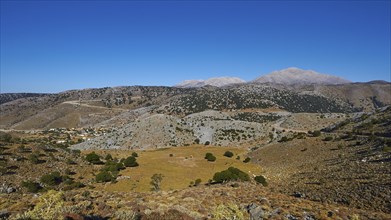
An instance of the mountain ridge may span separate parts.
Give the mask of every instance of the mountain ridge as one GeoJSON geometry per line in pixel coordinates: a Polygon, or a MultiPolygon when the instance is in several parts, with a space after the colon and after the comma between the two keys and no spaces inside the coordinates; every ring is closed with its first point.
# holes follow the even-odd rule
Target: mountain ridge
{"type": "Polygon", "coordinates": [[[270,83],[277,84],[290,85],[301,84],[299,85],[308,84],[333,85],[352,83],[350,80],[347,80],[337,76],[326,74],[321,73],[311,70],[306,70],[295,67],[290,67],[288,68],[274,71],[268,74],[260,76],[253,80],[247,82],[237,77],[218,77],[212,78],[205,80],[185,80],[173,86],[175,87],[186,88],[208,86],[206,85],[221,87],[230,85],[234,84],[247,83],[270,83]]]}
{"type": "Polygon", "coordinates": [[[319,73],[312,70],[306,70],[300,69],[296,67],[291,67],[286,69],[274,71],[266,75],[257,78],[252,82],[259,83],[268,83],[285,84],[289,85],[296,84],[327,84],[331,85],[352,83],[350,81],[337,76],[319,73]]]}
{"type": "Polygon", "coordinates": [[[174,86],[174,87],[185,88],[195,87],[212,86],[220,87],[228,85],[244,83],[247,82],[237,77],[213,77],[215,78],[210,78],[206,80],[185,80],[175,85],[174,86]]]}

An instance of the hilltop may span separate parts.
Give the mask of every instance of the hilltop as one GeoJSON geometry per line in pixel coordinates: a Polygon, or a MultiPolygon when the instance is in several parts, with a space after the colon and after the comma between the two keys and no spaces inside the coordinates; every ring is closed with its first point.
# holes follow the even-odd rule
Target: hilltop
{"type": "Polygon", "coordinates": [[[318,73],[312,70],[304,70],[293,67],[273,72],[272,73],[262,76],[254,80],[253,82],[258,83],[270,83],[290,85],[295,84],[325,84],[330,85],[351,83],[351,81],[335,76],[324,74],[318,73]]]}

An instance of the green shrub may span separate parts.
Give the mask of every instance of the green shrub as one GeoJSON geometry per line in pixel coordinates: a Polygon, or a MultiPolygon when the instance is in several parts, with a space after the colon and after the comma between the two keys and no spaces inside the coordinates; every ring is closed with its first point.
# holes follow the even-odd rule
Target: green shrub
{"type": "Polygon", "coordinates": [[[114,159],[113,158],[111,154],[107,154],[105,158],[106,161],[110,161],[114,159]]]}
{"type": "Polygon", "coordinates": [[[23,181],[21,186],[26,188],[28,192],[32,193],[36,193],[40,191],[42,188],[39,183],[34,182],[30,181],[23,181]]]}
{"type": "Polygon", "coordinates": [[[224,154],[225,157],[229,157],[230,158],[234,156],[234,154],[230,151],[226,151],[224,154]]]}
{"type": "Polygon", "coordinates": [[[242,162],[247,163],[251,161],[251,158],[248,157],[242,162]]]}
{"type": "Polygon", "coordinates": [[[97,183],[102,182],[107,182],[114,181],[116,179],[110,172],[106,171],[101,171],[101,172],[97,174],[95,178],[97,183]]]}
{"type": "Polygon", "coordinates": [[[119,171],[125,169],[125,167],[123,163],[119,162],[118,163],[114,161],[108,161],[104,164],[106,165],[100,170],[104,171],[108,171],[113,172],[119,171]]]}
{"type": "Polygon", "coordinates": [[[132,156],[130,156],[126,158],[123,162],[124,166],[129,167],[136,167],[140,165],[136,162],[136,158],[132,156]]]}
{"type": "Polygon", "coordinates": [[[134,151],[131,155],[131,156],[136,157],[138,157],[138,154],[135,152],[134,151]]]}
{"type": "Polygon", "coordinates": [[[12,136],[9,134],[4,132],[0,132],[0,141],[9,142],[11,142],[12,136]]]}
{"type": "Polygon", "coordinates": [[[313,137],[319,137],[321,134],[322,133],[318,130],[312,132],[313,137]]]}
{"type": "Polygon", "coordinates": [[[206,161],[213,162],[217,159],[216,158],[212,153],[206,153],[204,158],[208,160],[206,161]]]}
{"type": "Polygon", "coordinates": [[[64,190],[70,190],[80,188],[82,188],[86,186],[84,184],[80,182],[75,182],[74,181],[70,182],[66,187],[65,185],[64,190]]]}
{"type": "Polygon", "coordinates": [[[86,155],[86,159],[85,157],[86,161],[87,161],[93,164],[103,164],[103,163],[100,159],[99,155],[98,155],[94,152],[91,153],[86,155]]]}
{"type": "Polygon", "coordinates": [[[199,178],[195,180],[194,185],[196,186],[201,185],[199,184],[203,181],[199,178]]]}
{"type": "Polygon", "coordinates": [[[71,152],[73,153],[71,154],[80,155],[81,153],[81,151],[76,149],[77,150],[72,150],[71,152]]]}
{"type": "Polygon", "coordinates": [[[41,160],[39,160],[39,156],[38,155],[34,153],[35,154],[32,154],[28,156],[28,160],[32,162],[33,164],[37,164],[41,163],[41,160]]]}
{"type": "Polygon", "coordinates": [[[54,172],[44,175],[40,178],[40,181],[46,185],[50,186],[54,186],[60,184],[63,180],[63,179],[59,172],[55,171],[57,172],[54,172]]]}
{"type": "Polygon", "coordinates": [[[333,137],[329,136],[326,137],[322,140],[325,141],[329,141],[333,140],[333,137]]]}
{"type": "Polygon", "coordinates": [[[287,137],[285,136],[281,138],[278,142],[287,142],[292,140],[287,137]]]}
{"type": "Polygon", "coordinates": [[[257,176],[253,179],[258,183],[264,185],[262,186],[267,186],[268,184],[264,176],[260,175],[258,176],[257,176]]]}
{"type": "Polygon", "coordinates": [[[221,183],[231,181],[238,181],[236,180],[245,181],[249,181],[250,179],[249,175],[246,173],[237,168],[231,167],[230,167],[226,170],[224,170],[220,172],[215,173],[213,177],[213,180],[218,183],[221,183]]]}

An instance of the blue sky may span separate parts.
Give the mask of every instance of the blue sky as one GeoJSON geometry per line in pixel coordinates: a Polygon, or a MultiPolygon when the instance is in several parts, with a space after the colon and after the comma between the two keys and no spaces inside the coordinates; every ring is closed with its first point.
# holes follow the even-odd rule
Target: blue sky
{"type": "Polygon", "coordinates": [[[292,66],[340,76],[353,81],[390,80],[390,31],[390,1],[370,1],[171,1],[1,1],[1,61],[0,92],[57,92],[72,89],[128,85],[173,85],[185,79],[204,79],[220,76],[236,76],[246,80],[251,80],[275,70],[283,69],[292,66]]]}

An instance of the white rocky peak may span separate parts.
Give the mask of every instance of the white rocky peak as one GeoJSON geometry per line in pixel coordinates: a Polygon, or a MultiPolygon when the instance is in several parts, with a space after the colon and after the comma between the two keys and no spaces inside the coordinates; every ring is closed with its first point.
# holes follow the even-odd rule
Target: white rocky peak
{"type": "Polygon", "coordinates": [[[243,83],[245,83],[245,81],[239,78],[235,77],[215,77],[217,78],[212,78],[205,80],[186,80],[174,86],[177,87],[187,88],[192,87],[200,87],[208,85],[213,86],[220,87],[232,84],[243,83]]]}
{"type": "Polygon", "coordinates": [[[350,83],[351,81],[335,76],[324,74],[318,73],[312,70],[304,70],[294,67],[289,68],[272,72],[272,73],[262,76],[254,80],[253,82],[260,83],[267,83],[288,84],[288,85],[295,84],[341,84],[350,83]]]}

